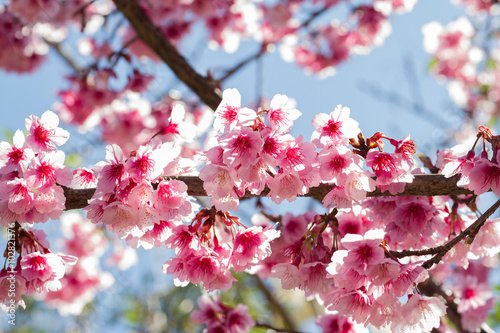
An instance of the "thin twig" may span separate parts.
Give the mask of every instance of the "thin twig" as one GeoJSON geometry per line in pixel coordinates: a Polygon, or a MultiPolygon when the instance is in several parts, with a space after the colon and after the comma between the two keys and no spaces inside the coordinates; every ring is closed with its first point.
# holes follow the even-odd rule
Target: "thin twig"
{"type": "Polygon", "coordinates": [[[328,5],[312,13],[310,17],[300,25],[300,28],[307,28],[313,21],[316,18],[320,15],[328,10],[331,6],[328,6],[328,5]]]}
{"type": "Polygon", "coordinates": [[[289,329],[285,329],[277,328],[271,325],[263,323],[258,323],[258,321],[255,325],[255,327],[270,329],[276,332],[295,333],[302,333],[304,332],[289,329]]]}
{"type": "Polygon", "coordinates": [[[222,100],[216,90],[215,82],[197,73],[187,61],[167,39],[160,29],[155,26],[139,5],[136,0],[113,0],[117,8],[128,20],[136,32],[137,36],[167,64],[179,79],[195,93],[200,99],[204,103],[215,111],[222,100]]]}
{"type": "Polygon", "coordinates": [[[80,68],[70,56],[64,51],[63,47],[60,43],[56,43],[51,41],[44,38],[43,37],[44,42],[50,46],[53,50],[55,50],[66,63],[77,72],[82,75],[84,74],[84,70],[80,68]]]}
{"type": "Polygon", "coordinates": [[[250,275],[255,279],[257,283],[258,288],[262,291],[270,304],[275,307],[275,308],[281,316],[283,320],[284,324],[290,332],[296,332],[296,328],[295,325],[287,311],[285,310],[280,302],[278,302],[274,296],[264,283],[259,276],[255,275],[250,275]]]}
{"type": "Polygon", "coordinates": [[[401,258],[409,256],[415,256],[430,255],[435,254],[437,255],[428,260],[421,265],[428,270],[433,264],[437,264],[446,253],[458,243],[471,233],[474,230],[478,230],[486,221],[500,206],[500,199],[494,204],[482,215],[472,224],[452,240],[445,244],[440,246],[427,249],[419,250],[390,251],[391,255],[398,258],[401,258]]]}
{"type": "Polygon", "coordinates": [[[444,245],[442,247],[441,251],[437,255],[423,263],[422,266],[423,268],[427,269],[431,268],[434,264],[437,264],[446,253],[455,245],[467,236],[474,230],[478,230],[486,221],[500,206],[500,198],[496,203],[491,206],[488,210],[471,225],[451,241],[444,245]]]}
{"type": "Polygon", "coordinates": [[[254,54],[250,55],[250,56],[243,60],[231,69],[226,71],[226,73],[220,78],[216,80],[219,83],[221,83],[231,76],[246,65],[252,61],[258,59],[264,54],[267,52],[261,47],[259,51],[254,54]]]}

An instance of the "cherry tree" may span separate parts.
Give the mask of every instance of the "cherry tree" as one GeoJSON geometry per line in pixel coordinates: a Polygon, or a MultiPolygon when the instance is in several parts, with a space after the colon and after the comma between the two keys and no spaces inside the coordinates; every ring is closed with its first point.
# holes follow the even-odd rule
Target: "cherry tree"
{"type": "Polygon", "coordinates": [[[150,299],[137,297],[129,308],[116,301],[116,312],[144,331],[170,331],[244,332],[270,329],[279,332],[367,332],[374,329],[396,332],[491,332],[487,319],[497,305],[488,274],[498,266],[500,228],[494,214],[500,206],[500,146],[496,123],[500,96],[496,78],[500,70],[497,38],[499,6],[494,0],[456,0],[464,14],[445,25],[433,21],[421,27],[430,75],[446,85],[452,100],[463,113],[463,121],[434,156],[425,156],[411,136],[391,137],[382,128],[374,133],[363,132],[364,123],[355,111],[332,100],[331,109],[314,111],[311,134],[293,132],[303,115],[292,96],[277,94],[246,103],[247,93],[230,86],[228,80],[275,51],[286,61],[321,80],[334,75],[354,56],[362,56],[382,46],[391,33],[391,18],[410,13],[417,4],[417,0],[325,1],[80,0],[8,0],[0,9],[0,69],[25,75],[39,70],[50,54],[57,54],[71,69],[50,110],[35,110],[8,140],[0,142],[0,223],[5,229],[4,265],[0,273],[0,298],[7,325],[17,325],[38,306],[84,321],[107,295],[131,273],[112,274],[101,266],[105,261],[117,271],[138,271],[136,249],[162,254],[162,262],[154,268],[155,281],[172,281],[172,289],[149,293],[150,299]],[[202,34],[208,47],[237,55],[245,42],[257,46],[259,51],[228,67],[211,69],[203,74],[183,56],[184,42],[202,34]],[[100,157],[65,149],[74,133],[99,133],[99,142],[93,143],[100,157]],[[296,304],[313,306],[309,327],[276,294],[293,290],[296,304]],[[158,67],[168,68],[186,91],[152,89],[155,83],[163,82],[158,67]],[[305,199],[309,198],[309,210],[273,212],[272,208],[305,199]],[[72,163],[70,156],[81,155],[80,164],[72,163]],[[58,236],[47,232],[55,224],[58,236]]]}

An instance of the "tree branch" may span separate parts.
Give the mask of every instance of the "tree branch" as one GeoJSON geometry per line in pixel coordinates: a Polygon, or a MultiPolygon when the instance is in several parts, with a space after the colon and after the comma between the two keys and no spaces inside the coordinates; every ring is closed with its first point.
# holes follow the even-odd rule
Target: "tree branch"
{"type": "Polygon", "coordinates": [[[486,221],[500,206],[500,199],[494,204],[471,225],[452,240],[441,247],[441,251],[437,255],[423,263],[422,266],[423,268],[427,269],[431,268],[434,264],[437,264],[446,253],[455,245],[460,241],[470,234],[473,230],[478,230],[486,221]]]}
{"type": "MultiPolygon", "coordinates": [[[[405,190],[396,196],[429,196],[452,195],[472,194],[473,192],[455,185],[459,179],[459,175],[447,178],[439,174],[427,174],[423,175],[415,175],[414,181],[406,185],[405,190]]],[[[74,189],[63,187],[66,198],[66,210],[76,209],[80,209],[87,206],[96,189],[74,189]]],[[[182,181],[188,186],[188,195],[193,196],[208,196],[203,187],[203,182],[200,178],[193,176],[179,176],[170,178],[182,181]]],[[[321,201],[327,193],[333,189],[335,185],[329,184],[322,184],[317,187],[310,188],[308,192],[302,197],[311,197],[321,201]]],[[[269,194],[270,190],[267,186],[260,195],[254,195],[247,191],[241,198],[264,197],[269,194]]],[[[378,187],[375,191],[367,193],[367,197],[394,196],[387,192],[382,193],[378,187]]]]}
{"type": "Polygon", "coordinates": [[[458,235],[454,239],[443,245],[436,247],[426,249],[416,250],[390,251],[390,254],[397,258],[401,258],[409,256],[417,256],[437,254],[436,256],[432,258],[425,262],[422,266],[428,270],[433,264],[438,263],[445,254],[459,242],[469,235],[472,231],[477,230],[483,225],[486,221],[500,206],[500,199],[494,204],[472,224],[458,235]]]}
{"type": "Polygon", "coordinates": [[[165,37],[159,28],[155,26],[139,5],[136,0],[113,0],[117,8],[128,20],[136,32],[138,37],[166,63],[180,80],[184,83],[199,97],[201,101],[214,110],[218,107],[222,99],[216,92],[216,88],[215,83],[197,73],[193,68],[169,41],[165,37]]]}

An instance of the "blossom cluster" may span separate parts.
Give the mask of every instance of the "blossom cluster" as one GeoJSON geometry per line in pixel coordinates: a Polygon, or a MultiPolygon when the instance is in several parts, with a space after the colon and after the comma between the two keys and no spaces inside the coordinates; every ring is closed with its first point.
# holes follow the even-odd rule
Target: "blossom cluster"
{"type": "MultiPolygon", "coordinates": [[[[361,325],[398,331],[410,329],[426,332],[439,327],[447,308],[440,298],[421,295],[417,286],[431,277],[454,292],[464,328],[476,330],[495,303],[483,274],[491,266],[500,250],[498,220],[489,220],[443,255],[441,264],[428,271],[430,254],[400,255],[402,250],[428,250],[447,241],[476,220],[470,196],[397,197],[422,169],[413,157],[417,146],[410,138],[395,140],[379,132],[365,139],[348,108],[339,105],[329,114],[318,114],[313,119],[314,130],[309,143],[291,134],[293,123],[301,114],[287,96],[275,95],[267,107],[254,110],[242,106],[239,91],[228,89],[215,113],[214,130],[209,137],[207,150],[199,153],[202,166],[199,175],[212,206],[200,209],[188,192],[188,186],[176,176],[197,175],[198,164],[181,156],[181,142],[192,140],[192,124],[184,122],[185,111],[181,104],[174,105],[165,127],[145,144],[127,154],[116,144],[106,146],[106,158],[89,169],[71,170],[64,165],[64,154],[55,147],[68,140],[68,133],[58,127],[58,117],[49,110],[40,117],[31,116],[26,121],[27,137],[16,131],[13,144],[0,142],[0,203],[3,208],[0,224],[7,226],[15,222],[19,241],[17,305],[24,305],[20,294],[42,293],[44,300],[66,314],[77,313],[113,280],[100,272],[97,264],[105,243],[95,224],[101,224],[133,248],[165,247],[174,250],[175,256],[163,263],[162,272],[173,276],[175,285],[200,284],[208,291],[229,289],[234,279],[232,272],[250,272],[264,278],[279,278],[284,289],[300,289],[323,304],[328,311],[344,317],[324,317],[320,325],[361,325]],[[273,202],[293,201],[321,183],[332,187],[322,200],[326,213],[307,212],[301,215],[286,214],[278,217],[256,215],[250,227],[228,211],[238,209],[240,198],[246,195],[267,195],[273,202]],[[65,203],[62,185],[96,189],[86,209],[90,224],[78,218],[64,222],[67,255],[51,253],[43,233],[24,229],[32,224],[60,217],[65,203]],[[375,188],[392,196],[366,198],[375,188]],[[452,279],[446,272],[451,269],[464,279],[452,279]],[[387,141],[394,152],[385,151],[387,141]]],[[[497,137],[486,127],[480,127],[475,145],[468,150],[460,146],[439,152],[436,165],[425,165],[447,177],[460,174],[459,184],[478,195],[490,190],[497,194],[500,182],[497,137]],[[483,149],[476,157],[476,144],[481,141],[483,149]]],[[[200,308],[192,317],[198,321],[210,312],[220,312],[208,326],[215,330],[233,325],[233,316],[247,329],[254,324],[243,308],[229,309],[216,300],[201,299],[200,308]]],[[[5,269],[1,278],[7,278],[5,269]]]]}
{"type": "Polygon", "coordinates": [[[5,266],[0,272],[0,306],[4,312],[8,312],[14,301],[15,309],[19,306],[25,307],[25,302],[21,296],[26,295],[31,296],[61,290],[65,274],[67,269],[76,264],[78,258],[72,255],[57,253],[52,253],[49,249],[50,246],[46,239],[47,235],[41,230],[29,230],[22,227],[18,224],[12,225],[15,231],[12,241],[16,244],[11,250],[7,247],[6,252],[13,252],[9,255],[13,259],[17,256],[16,264],[6,269],[5,266]]]}
{"type": "MultiPolygon", "coordinates": [[[[50,45],[59,45],[71,39],[78,40],[78,50],[88,68],[77,69],[79,73],[68,77],[69,87],[60,91],[60,102],[56,108],[62,120],[78,126],[84,131],[101,126],[104,142],[119,144],[127,153],[146,143],[151,135],[165,128],[162,119],[167,119],[172,109],[171,100],[162,101],[152,106],[138,105],[127,101],[129,92],[144,92],[146,88],[159,79],[159,75],[143,73],[135,63],[146,60],[159,61],[158,56],[136,36],[134,29],[129,25],[121,26],[119,35],[114,33],[105,40],[95,31],[100,31],[109,16],[116,8],[111,0],[102,0],[89,3],[83,0],[64,2],[53,0],[41,1],[19,0],[9,0],[6,7],[0,7],[0,24],[4,33],[0,38],[0,45],[5,50],[0,57],[0,68],[21,73],[31,72],[38,68],[45,59],[50,45]],[[127,83],[119,90],[109,79],[117,76],[114,71],[118,61],[123,58],[132,66],[131,75],[119,80],[127,83]],[[115,45],[122,43],[123,50],[115,50],[115,45]],[[79,30],[78,38],[72,38],[79,30]],[[112,39],[120,35],[118,42],[112,39]],[[64,25],[75,28],[68,30],[64,25]]],[[[303,10],[308,7],[305,1],[295,1],[291,4],[269,4],[256,1],[178,1],[140,1],[141,7],[154,24],[160,27],[166,39],[175,44],[187,38],[195,24],[204,24],[208,33],[211,47],[221,47],[228,52],[237,51],[241,39],[252,39],[262,44],[261,52],[271,52],[278,44],[284,59],[291,60],[310,71],[327,75],[332,73],[334,68],[353,54],[365,54],[374,46],[380,46],[391,31],[389,19],[391,14],[411,11],[416,1],[375,0],[371,3],[348,9],[353,12],[346,19],[347,23],[323,22],[312,25],[299,23],[303,10]]],[[[312,8],[321,11],[330,10],[342,5],[343,1],[317,1],[312,8]]],[[[201,108],[194,113],[193,124],[203,123],[207,109],[201,108]]],[[[311,12],[311,19],[319,16],[311,12]]]]}
{"type": "Polygon", "coordinates": [[[78,261],[67,269],[65,274],[60,280],[61,288],[41,294],[41,300],[47,305],[55,308],[63,315],[78,315],[82,313],[84,307],[95,299],[97,293],[108,288],[114,283],[114,279],[111,273],[102,271],[99,266],[99,259],[103,255],[108,243],[102,231],[89,221],[84,219],[80,213],[76,212],[66,213],[61,217],[61,228],[63,232],[64,242],[64,252],[78,258],[78,261]]]}
{"type": "Polygon", "coordinates": [[[458,145],[450,149],[446,149],[438,154],[438,161],[443,173],[446,177],[451,177],[460,173],[460,179],[457,184],[472,191],[477,195],[485,193],[491,190],[498,196],[500,196],[500,154],[498,154],[498,144],[499,136],[494,136],[488,128],[481,126],[474,146],[469,150],[463,145],[458,145]],[[479,140],[483,140],[483,150],[476,156],[474,148],[479,140]],[[492,149],[491,154],[486,148],[486,142],[491,143],[492,149]]]}
{"type": "Polygon", "coordinates": [[[413,141],[407,139],[400,141],[384,137],[383,133],[377,133],[366,141],[359,129],[357,122],[351,118],[349,108],[338,105],[329,115],[321,113],[313,118],[314,131],[311,137],[311,142],[304,142],[301,135],[295,139],[289,132],[294,122],[301,114],[294,106],[294,102],[284,95],[277,95],[271,100],[269,109],[256,111],[241,106],[241,96],[236,89],[224,90],[222,101],[215,113],[215,128],[219,134],[212,141],[213,147],[205,152],[206,164],[200,173],[207,194],[211,196],[210,203],[220,210],[237,210],[240,197],[247,191],[258,196],[267,185],[270,190],[268,196],[279,205],[283,200],[294,201],[298,195],[306,194],[309,188],[317,186],[321,183],[336,185],[323,199],[324,206],[347,208],[351,206],[353,201],[358,203],[366,199],[366,193],[374,190],[376,186],[393,194],[403,192],[406,183],[413,181],[414,158],[415,148],[413,141]],[[384,152],[382,139],[387,139],[396,148],[394,153],[384,152]],[[364,163],[372,169],[377,179],[373,180],[370,173],[364,169],[364,163]],[[349,143],[356,149],[348,149],[349,143]]]}
{"type": "Polygon", "coordinates": [[[26,138],[21,130],[15,132],[12,144],[4,141],[0,142],[0,195],[1,219],[0,223],[4,226],[16,221],[26,226],[36,222],[46,222],[49,218],[56,219],[60,217],[65,207],[65,198],[62,185],[69,186],[72,181],[72,171],[64,165],[65,155],[63,151],[57,150],[56,145],[60,146],[68,140],[70,134],[58,126],[59,120],[56,114],[51,111],[46,111],[41,117],[31,116],[25,120],[26,129],[29,133],[26,138]]]}
{"type": "Polygon", "coordinates": [[[199,310],[193,311],[191,315],[193,322],[200,324],[206,324],[207,326],[206,332],[228,332],[232,333],[243,332],[247,332],[256,324],[248,314],[248,307],[242,304],[238,304],[235,308],[223,304],[217,296],[211,298],[205,294],[198,298],[198,304],[199,310]]]}

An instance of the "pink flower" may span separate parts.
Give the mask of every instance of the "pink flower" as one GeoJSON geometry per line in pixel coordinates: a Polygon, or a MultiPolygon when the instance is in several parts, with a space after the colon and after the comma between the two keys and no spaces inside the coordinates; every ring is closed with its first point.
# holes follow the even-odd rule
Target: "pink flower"
{"type": "Polygon", "coordinates": [[[207,324],[207,332],[219,332],[240,333],[247,332],[256,324],[248,314],[248,307],[239,303],[235,309],[222,304],[218,296],[214,296],[212,300],[208,295],[204,294],[197,299],[198,306],[200,310],[193,311],[191,315],[191,320],[197,324],[207,324]]]}
{"type": "Polygon", "coordinates": [[[93,188],[96,187],[97,183],[97,179],[95,178],[94,173],[90,170],[86,168],[82,168],[78,169],[73,170],[73,176],[71,184],[69,186],[70,188],[79,189],[93,188]]]}
{"type": "Polygon", "coordinates": [[[216,206],[217,209],[223,211],[228,211],[232,209],[237,210],[239,201],[239,197],[236,191],[240,184],[236,172],[233,168],[211,164],[207,164],[200,172],[199,177],[204,181],[203,186],[207,194],[211,196],[211,204],[216,206]]]}
{"type": "Polygon", "coordinates": [[[243,127],[231,131],[218,138],[223,148],[223,161],[227,166],[236,167],[241,164],[243,165],[254,164],[257,160],[257,155],[261,152],[263,143],[260,133],[247,127],[243,127]]]}
{"type": "Polygon", "coordinates": [[[13,273],[4,269],[0,272],[0,307],[4,312],[8,313],[13,310],[15,310],[20,306],[25,309],[26,307],[25,303],[21,296],[26,293],[26,280],[18,270],[17,273],[13,273]]]}
{"type": "Polygon", "coordinates": [[[176,255],[180,257],[187,258],[191,255],[202,251],[202,245],[200,239],[189,226],[183,224],[173,227],[172,234],[165,242],[167,248],[171,248],[175,250],[176,255]]]}
{"type": "Polygon", "coordinates": [[[228,312],[226,322],[226,327],[225,332],[232,332],[236,333],[249,331],[251,327],[255,326],[255,322],[248,313],[248,306],[241,304],[237,304],[236,308],[228,312]]]}
{"type": "Polygon", "coordinates": [[[4,182],[0,182],[0,200],[8,202],[8,209],[17,214],[22,214],[27,212],[33,208],[35,196],[35,192],[25,179],[21,178],[14,178],[16,179],[4,182]]]}
{"type": "Polygon", "coordinates": [[[320,148],[324,146],[332,145],[336,146],[348,144],[348,139],[355,138],[360,131],[357,122],[349,117],[350,113],[350,109],[349,108],[338,105],[330,115],[320,113],[313,117],[313,125],[316,129],[312,135],[311,142],[320,148]]]}
{"type": "Polygon", "coordinates": [[[159,141],[155,141],[150,144],[139,147],[135,154],[126,161],[125,166],[130,178],[136,182],[147,181],[152,181],[159,177],[162,173],[164,168],[177,157],[179,150],[174,148],[172,143],[159,144],[159,141]]]}
{"type": "Polygon", "coordinates": [[[283,154],[286,146],[286,142],[293,140],[293,137],[289,134],[281,134],[276,131],[272,131],[268,128],[264,128],[261,132],[264,141],[261,153],[261,157],[271,166],[274,167],[277,163],[278,158],[283,154]]]}
{"type": "Polygon", "coordinates": [[[129,206],[117,201],[112,203],[105,208],[103,212],[102,218],[102,222],[105,224],[107,229],[117,234],[119,238],[124,238],[130,234],[134,236],[139,237],[144,234],[145,230],[143,230],[137,225],[139,218],[138,214],[139,214],[138,210],[134,207],[129,206]]]}
{"type": "Polygon", "coordinates": [[[45,222],[49,218],[54,219],[58,219],[63,212],[65,207],[65,203],[66,199],[64,195],[64,190],[59,186],[53,186],[46,189],[40,190],[37,191],[35,198],[34,206],[39,213],[47,214],[43,219],[41,216],[37,222],[45,222]]]}
{"type": "Polygon", "coordinates": [[[203,282],[206,289],[207,287],[206,285],[216,278],[218,274],[224,274],[221,272],[228,268],[221,262],[217,256],[206,253],[207,254],[203,254],[204,250],[199,253],[194,255],[187,261],[186,265],[186,269],[188,273],[188,278],[191,283],[196,284],[203,282]]]}
{"type": "Polygon", "coordinates": [[[204,294],[198,298],[197,302],[199,309],[192,312],[190,316],[192,321],[199,324],[207,324],[208,328],[218,323],[221,317],[220,315],[225,307],[220,302],[219,298],[215,295],[213,300],[206,294],[204,294]]]}
{"type": "Polygon", "coordinates": [[[145,234],[140,237],[134,237],[130,235],[125,239],[128,245],[134,248],[138,248],[140,246],[147,250],[156,247],[160,247],[165,244],[166,240],[173,234],[172,230],[177,224],[171,221],[164,221],[160,220],[160,223],[154,224],[152,229],[146,231],[145,234]]]}
{"type": "Polygon", "coordinates": [[[365,274],[368,268],[374,265],[381,263],[384,258],[384,251],[380,245],[383,239],[384,235],[383,231],[380,229],[371,229],[362,236],[357,234],[348,234],[343,237],[341,241],[344,248],[348,250],[348,254],[343,263],[348,267],[350,267],[361,274],[365,274]]]}
{"type": "Polygon", "coordinates": [[[349,173],[355,170],[357,171],[361,171],[363,163],[361,156],[354,154],[348,149],[343,146],[335,147],[333,146],[328,149],[324,149],[319,153],[320,170],[320,174],[323,181],[327,182],[331,181],[338,185],[343,186],[349,173]]]}
{"type": "Polygon", "coordinates": [[[357,290],[348,291],[341,289],[336,289],[327,295],[325,304],[329,310],[338,311],[338,314],[351,317],[355,321],[361,324],[366,322],[370,315],[373,301],[373,297],[369,295],[362,288],[357,290]]]}
{"type": "Polygon", "coordinates": [[[411,326],[415,332],[429,332],[434,328],[438,328],[440,325],[440,318],[446,314],[446,307],[437,297],[429,297],[418,294],[409,295],[408,302],[402,307],[402,314],[406,321],[406,323],[402,325],[396,325],[393,328],[394,331],[400,331],[396,328],[402,329],[406,326],[411,326]]]}
{"type": "Polygon", "coordinates": [[[474,241],[469,247],[469,251],[477,256],[482,257],[493,257],[500,252],[500,219],[488,219],[479,230],[477,234],[474,239],[474,241]]]}
{"type": "Polygon", "coordinates": [[[297,266],[289,263],[282,262],[273,266],[271,272],[270,277],[274,277],[280,280],[282,288],[288,290],[298,288],[303,282],[303,278],[297,266]]]}
{"type": "Polygon", "coordinates": [[[486,305],[486,301],[492,298],[493,294],[488,283],[484,283],[479,282],[475,276],[470,275],[466,275],[465,278],[458,280],[458,286],[454,287],[455,295],[459,301],[457,309],[458,313],[464,313],[473,310],[482,306],[486,305]]]}
{"type": "Polygon", "coordinates": [[[362,325],[354,323],[349,317],[336,315],[321,315],[323,316],[318,316],[315,322],[322,330],[322,333],[369,333],[368,329],[362,325]]]}
{"type": "Polygon", "coordinates": [[[393,294],[397,297],[401,297],[412,292],[414,285],[424,281],[428,278],[429,274],[423,267],[415,263],[409,264],[402,265],[399,276],[395,279],[390,282],[392,286],[392,290],[393,294]]]}
{"type": "Polygon", "coordinates": [[[72,178],[72,172],[68,167],[64,165],[65,155],[63,151],[54,151],[47,153],[40,153],[35,157],[34,157],[25,173],[25,177],[28,183],[33,187],[40,189],[44,189],[56,184],[67,186],[71,184],[72,178]]]}
{"type": "Polygon", "coordinates": [[[469,183],[467,188],[473,191],[477,195],[487,192],[490,188],[497,196],[500,196],[500,167],[498,163],[500,163],[500,154],[497,154],[497,158],[496,163],[491,162],[486,159],[480,159],[472,168],[469,174],[469,183]]]}
{"type": "Polygon", "coordinates": [[[376,181],[371,178],[369,173],[365,170],[361,171],[355,171],[349,173],[345,182],[344,189],[345,197],[358,203],[363,202],[366,198],[367,192],[371,192],[375,190],[376,181]]]}
{"type": "MultiPolygon", "coordinates": [[[[175,104],[172,109],[168,124],[161,132],[162,135],[169,134],[175,138],[185,142],[192,142],[197,133],[197,127],[193,124],[185,121],[185,107],[181,104],[175,104]]],[[[164,140],[171,141],[168,137],[164,140]]]]}
{"type": "Polygon", "coordinates": [[[352,207],[352,200],[348,198],[348,197],[345,193],[344,187],[336,186],[330,191],[325,195],[322,201],[324,207],[332,208],[334,207],[339,209],[350,208],[352,207]]]}
{"type": "Polygon", "coordinates": [[[410,182],[414,177],[407,173],[410,171],[403,165],[402,155],[397,153],[393,154],[374,150],[370,150],[367,155],[366,160],[366,165],[372,168],[377,177],[376,182],[376,186],[385,185],[390,185],[391,183],[410,182]]]}
{"type": "Polygon", "coordinates": [[[301,171],[310,169],[313,163],[317,161],[318,154],[315,152],[316,146],[309,142],[303,142],[303,137],[301,135],[294,140],[290,140],[286,142],[286,145],[280,158],[278,161],[279,167],[288,170],[301,171]]]}
{"type": "Polygon", "coordinates": [[[428,222],[434,215],[436,208],[429,203],[427,198],[417,198],[412,198],[412,202],[406,202],[399,204],[393,212],[393,220],[399,228],[408,233],[418,235],[424,230],[428,222]]]}
{"type": "Polygon", "coordinates": [[[162,180],[159,184],[157,189],[154,193],[154,206],[162,219],[169,220],[176,218],[178,214],[182,216],[188,216],[192,211],[191,204],[188,200],[187,191],[187,187],[184,182],[175,180],[168,181],[162,180]]]}
{"type": "Polygon", "coordinates": [[[305,236],[307,229],[308,222],[305,216],[303,215],[294,216],[294,215],[290,213],[286,213],[286,214],[282,216],[281,225],[281,236],[279,237],[284,237],[287,241],[292,242],[298,241],[300,239],[305,236]]]}
{"type": "Polygon", "coordinates": [[[389,293],[383,293],[381,296],[375,299],[371,310],[371,314],[369,319],[369,323],[375,327],[379,328],[386,325],[392,325],[401,324],[405,322],[401,312],[403,304],[393,295],[389,293]]]}
{"type": "Polygon", "coordinates": [[[66,267],[68,265],[75,265],[77,258],[72,256],[62,256],[57,254],[51,253],[42,254],[37,251],[23,257],[20,263],[22,268],[21,275],[25,278],[30,290],[40,293],[44,291],[52,291],[59,290],[61,287],[60,279],[64,276],[66,267]]]}
{"type": "Polygon", "coordinates": [[[272,129],[280,133],[285,133],[289,131],[293,125],[293,121],[297,119],[301,114],[295,107],[295,101],[289,99],[287,96],[278,94],[273,97],[270,104],[270,109],[267,114],[267,118],[270,125],[272,129]]]}
{"type": "Polygon", "coordinates": [[[275,173],[275,169],[271,169],[264,159],[260,158],[255,164],[251,164],[243,165],[238,169],[237,174],[240,179],[244,182],[246,190],[250,191],[250,193],[257,195],[261,193],[264,189],[267,182],[270,181],[271,175],[275,173]]]}
{"type": "Polygon", "coordinates": [[[300,287],[310,293],[322,293],[330,291],[330,287],[333,283],[333,278],[327,278],[327,264],[318,261],[305,263],[299,266],[299,270],[304,284],[300,287]]]}
{"type": "Polygon", "coordinates": [[[275,203],[279,204],[285,199],[290,202],[295,201],[297,195],[303,194],[305,193],[305,189],[304,185],[296,171],[292,170],[288,172],[282,172],[275,175],[268,183],[269,188],[271,189],[268,195],[275,203]]]}
{"type": "Polygon", "coordinates": [[[120,183],[124,181],[127,176],[125,169],[125,158],[121,148],[116,144],[106,146],[106,161],[103,161],[96,164],[93,169],[97,179],[96,195],[98,193],[102,195],[110,192],[120,183]]]}
{"type": "Polygon", "coordinates": [[[187,260],[189,258],[182,258],[172,257],[164,263],[162,267],[162,272],[169,275],[172,275],[174,279],[174,285],[177,287],[184,287],[189,284],[188,273],[186,269],[187,260]]]}
{"type": "Polygon", "coordinates": [[[230,261],[236,271],[242,271],[260,262],[271,254],[270,244],[275,238],[279,237],[280,232],[273,229],[264,229],[260,226],[255,226],[245,229],[239,227],[233,241],[233,249],[230,261]]]}
{"type": "Polygon", "coordinates": [[[226,89],[223,93],[223,97],[221,102],[215,112],[214,128],[219,131],[226,132],[235,129],[236,126],[247,126],[252,125],[257,116],[255,111],[245,108],[240,108],[241,104],[241,96],[236,89],[226,89]]]}
{"type": "Polygon", "coordinates": [[[34,156],[33,152],[29,147],[24,147],[25,139],[24,135],[21,130],[17,130],[13,138],[13,146],[9,143],[4,141],[0,142],[0,173],[7,173],[13,171],[17,168],[18,171],[23,172],[27,169],[29,163],[34,156]]]}
{"type": "Polygon", "coordinates": [[[55,144],[59,146],[63,144],[68,140],[69,136],[68,132],[58,127],[59,119],[57,115],[51,111],[47,111],[39,118],[33,115],[26,119],[25,123],[26,129],[30,132],[26,139],[28,147],[37,152],[48,151],[52,151],[56,150],[55,144]]]}

